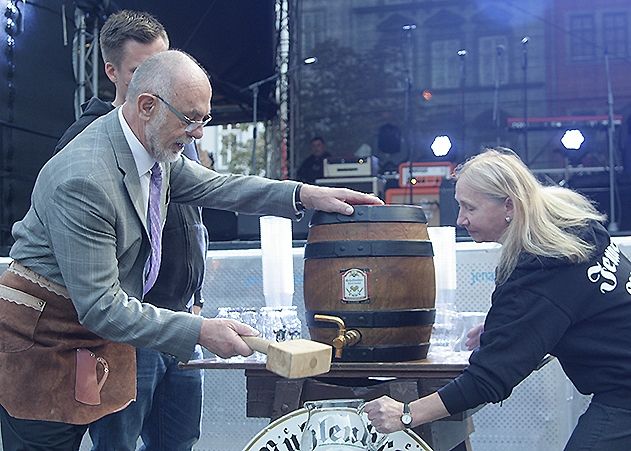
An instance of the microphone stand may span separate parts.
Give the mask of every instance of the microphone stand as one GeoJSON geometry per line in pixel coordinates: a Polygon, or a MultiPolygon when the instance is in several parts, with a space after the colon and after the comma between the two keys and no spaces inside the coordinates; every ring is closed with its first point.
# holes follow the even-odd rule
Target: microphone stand
{"type": "Polygon", "coordinates": [[[528,138],[528,87],[527,83],[528,79],[528,47],[529,37],[526,36],[521,40],[523,56],[522,66],[523,74],[523,109],[524,127],[523,131],[524,141],[524,161],[528,166],[530,163],[529,159],[528,138]]]}
{"type": "Polygon", "coordinates": [[[611,81],[609,61],[609,55],[607,50],[605,50],[605,62],[607,89],[608,117],[608,125],[607,129],[608,141],[609,180],[609,186],[610,218],[608,229],[611,232],[615,232],[619,230],[618,225],[617,218],[615,194],[615,169],[614,146],[614,134],[615,130],[614,117],[614,104],[611,81]]]}
{"type": "Polygon", "coordinates": [[[412,49],[411,34],[416,28],[416,24],[407,24],[402,27],[403,33],[403,54],[405,65],[405,87],[404,110],[404,118],[406,126],[406,144],[408,153],[409,201],[409,205],[413,205],[413,184],[410,182],[413,177],[413,165],[412,126],[411,90],[412,88],[412,49]]]}
{"type": "MultiPolygon", "coordinates": [[[[250,174],[254,174],[256,170],[256,156],[257,134],[257,130],[258,120],[257,116],[258,108],[258,95],[260,86],[277,79],[281,76],[281,72],[277,72],[272,75],[259,81],[254,82],[240,91],[251,90],[252,92],[253,116],[252,120],[253,126],[253,139],[251,161],[251,167],[250,174]]],[[[309,65],[317,63],[318,58],[314,56],[305,58],[300,65],[292,66],[283,73],[287,75],[298,69],[303,65],[309,65]]]]}
{"type": "Polygon", "coordinates": [[[494,100],[493,105],[493,120],[495,124],[496,132],[496,145],[500,145],[500,125],[499,102],[500,74],[500,59],[505,49],[503,45],[498,45],[496,49],[495,68],[494,100]]]}
{"type": "Polygon", "coordinates": [[[253,116],[252,120],[253,124],[253,139],[251,161],[251,165],[250,174],[255,174],[256,170],[256,156],[257,134],[257,126],[258,120],[257,116],[258,106],[258,100],[259,88],[266,83],[276,80],[281,74],[277,72],[272,75],[266,78],[248,85],[246,89],[250,89],[252,91],[253,101],[253,116]]]}
{"type": "Polygon", "coordinates": [[[466,158],[465,157],[466,149],[465,145],[466,127],[465,95],[466,83],[466,60],[467,50],[461,48],[457,53],[460,58],[460,78],[461,100],[461,148],[460,155],[463,162],[466,158]]]}

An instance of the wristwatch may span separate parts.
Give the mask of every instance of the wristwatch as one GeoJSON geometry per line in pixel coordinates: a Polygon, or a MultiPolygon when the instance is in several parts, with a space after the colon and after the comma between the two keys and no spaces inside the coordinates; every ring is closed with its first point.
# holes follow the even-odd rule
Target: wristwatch
{"type": "Polygon", "coordinates": [[[409,402],[408,404],[407,402],[403,404],[403,412],[400,419],[403,425],[407,428],[411,427],[412,419],[412,415],[411,417],[409,402]]]}
{"type": "Polygon", "coordinates": [[[302,186],[302,184],[298,184],[294,192],[294,206],[296,213],[296,220],[300,220],[304,217],[306,208],[302,202],[301,200],[300,193],[302,186]]]}

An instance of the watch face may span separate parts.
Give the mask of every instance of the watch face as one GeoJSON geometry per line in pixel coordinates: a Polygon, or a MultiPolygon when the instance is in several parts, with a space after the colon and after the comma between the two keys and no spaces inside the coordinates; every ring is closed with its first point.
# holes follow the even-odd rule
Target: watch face
{"type": "Polygon", "coordinates": [[[410,414],[408,413],[404,413],[401,417],[401,422],[405,425],[407,426],[411,424],[412,420],[412,418],[410,414]]]}

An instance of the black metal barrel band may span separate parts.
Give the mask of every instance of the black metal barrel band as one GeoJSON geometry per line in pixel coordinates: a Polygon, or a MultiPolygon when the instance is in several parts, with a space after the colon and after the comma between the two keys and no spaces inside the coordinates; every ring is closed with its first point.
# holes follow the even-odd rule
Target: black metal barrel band
{"type": "Polygon", "coordinates": [[[307,243],[305,247],[304,254],[305,259],[341,258],[346,257],[433,257],[433,249],[431,241],[425,240],[359,240],[345,241],[332,241],[311,243],[307,243]]]}
{"type": "Polygon", "coordinates": [[[424,343],[417,345],[393,345],[385,346],[365,347],[360,345],[344,348],[341,361],[364,362],[380,362],[403,361],[420,360],[426,358],[429,350],[429,343],[424,343]]]}
{"type": "Polygon", "coordinates": [[[337,328],[336,324],[322,321],[317,321],[313,318],[315,314],[334,316],[342,319],[347,328],[379,328],[398,327],[421,326],[432,325],[435,320],[435,308],[429,308],[427,309],[391,310],[373,311],[337,311],[321,310],[317,311],[309,310],[306,311],[306,320],[309,327],[328,328],[337,328]]]}
{"type": "Polygon", "coordinates": [[[427,219],[423,209],[419,206],[397,205],[379,206],[361,206],[359,205],[354,207],[355,212],[351,215],[347,215],[317,211],[313,215],[309,225],[311,227],[321,225],[325,225],[345,223],[374,222],[396,222],[419,223],[423,224],[427,223],[427,219]]]}

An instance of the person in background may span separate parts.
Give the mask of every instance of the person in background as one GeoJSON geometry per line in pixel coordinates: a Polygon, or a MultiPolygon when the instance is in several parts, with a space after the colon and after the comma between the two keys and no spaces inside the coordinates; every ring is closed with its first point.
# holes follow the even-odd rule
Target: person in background
{"type": "MultiPolygon", "coordinates": [[[[631,272],[631,263],[612,240],[603,225],[605,218],[588,199],[569,189],[556,186],[542,186],[517,155],[507,148],[488,149],[456,169],[455,197],[460,207],[457,223],[466,229],[476,242],[496,242],[502,245],[491,306],[479,338],[479,348],[471,354],[469,367],[459,377],[434,393],[407,404],[385,397],[368,402],[364,409],[376,430],[386,433],[420,425],[490,402],[497,403],[507,398],[514,387],[538,367],[547,354],[555,356],[579,392],[593,395],[590,405],[581,417],[565,447],[565,451],[623,451],[631,449],[631,272]]],[[[469,339],[469,347],[477,345],[474,330],[469,339]]]]}
{"type": "Polygon", "coordinates": [[[310,149],[311,153],[302,163],[298,169],[297,174],[297,179],[305,183],[313,184],[318,179],[323,178],[323,165],[324,159],[328,158],[332,155],[326,150],[326,145],[324,139],[318,136],[313,138],[310,143],[310,149]]]}
{"type": "MultiPolygon", "coordinates": [[[[138,438],[142,436],[143,450],[190,450],[200,437],[203,396],[203,370],[182,371],[178,367],[178,361],[173,356],[148,348],[136,348],[137,379],[137,399],[123,410],[107,416],[91,425],[89,431],[93,444],[92,451],[122,450],[135,450],[138,438]]],[[[203,306],[202,289],[208,243],[207,231],[202,221],[199,207],[171,202],[167,211],[166,222],[163,229],[161,266],[154,286],[144,297],[145,302],[175,311],[185,311],[199,314],[203,306]]],[[[109,16],[101,28],[99,39],[106,74],[115,86],[115,99],[109,103],[95,97],[88,102],[82,115],[64,134],[56,146],[57,153],[95,119],[108,113],[124,102],[130,80],[137,67],[150,56],[169,48],[169,38],[163,26],[154,16],[146,12],[123,10],[109,16]]],[[[183,155],[194,161],[199,161],[195,142],[185,145],[183,155]]],[[[198,345],[190,358],[195,359],[204,357],[198,345]]]]}
{"type": "Polygon", "coordinates": [[[141,300],[154,283],[159,266],[161,229],[169,202],[300,219],[305,207],[342,214],[353,214],[352,204],[383,205],[375,196],[341,188],[329,188],[253,176],[221,175],[181,156],[186,144],[203,137],[203,128],[210,120],[211,86],[206,71],[185,52],[166,50],[147,58],[133,74],[124,104],[96,120],[44,165],[35,182],[31,205],[24,218],[13,226],[14,243],[9,254],[13,261],[0,278],[0,386],[12,388],[0,391],[0,422],[4,450],[77,450],[88,425],[129,405],[136,397],[135,347],[155,349],[187,362],[197,343],[223,358],[253,353],[240,336],[257,335],[255,330],[237,321],[199,316],[157,307],[141,300]]]}

